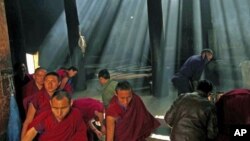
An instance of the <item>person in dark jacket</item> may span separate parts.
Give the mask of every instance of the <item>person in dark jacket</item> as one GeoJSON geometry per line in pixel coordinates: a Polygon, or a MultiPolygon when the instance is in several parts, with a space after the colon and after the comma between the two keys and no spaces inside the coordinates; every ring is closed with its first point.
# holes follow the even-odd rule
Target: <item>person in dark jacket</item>
{"type": "Polygon", "coordinates": [[[213,85],[210,81],[206,80],[202,80],[198,82],[196,91],[192,93],[181,94],[171,107],[166,113],[164,118],[166,122],[171,128],[171,133],[170,137],[171,141],[207,141],[216,138],[218,131],[217,123],[216,110],[215,105],[211,103],[208,99],[208,97],[213,89],[213,85]]]}
{"type": "Polygon", "coordinates": [[[210,49],[203,49],[200,55],[194,55],[188,58],[177,73],[175,74],[171,80],[174,86],[178,91],[178,95],[180,95],[182,93],[192,92],[194,91],[198,81],[199,81],[203,71],[204,71],[206,64],[212,60],[213,58],[213,51],[210,49]]]}

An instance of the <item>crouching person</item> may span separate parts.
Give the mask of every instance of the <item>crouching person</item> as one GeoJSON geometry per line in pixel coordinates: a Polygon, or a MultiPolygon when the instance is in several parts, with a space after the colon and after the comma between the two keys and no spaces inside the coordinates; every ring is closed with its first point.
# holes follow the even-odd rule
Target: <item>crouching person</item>
{"type": "Polygon", "coordinates": [[[176,101],[173,104],[170,109],[166,112],[165,116],[165,120],[168,125],[172,128],[171,135],[170,137],[171,141],[207,141],[216,138],[218,132],[216,112],[214,104],[208,100],[208,97],[213,90],[213,86],[211,82],[206,80],[202,80],[198,82],[197,90],[192,93],[187,93],[180,95],[176,101]]]}
{"type": "Polygon", "coordinates": [[[145,141],[148,136],[157,128],[161,125],[160,124],[158,120],[156,119],[149,113],[140,97],[133,92],[132,88],[128,82],[126,81],[122,81],[117,84],[116,89],[116,95],[112,98],[110,103],[107,109],[106,116],[106,124],[107,128],[106,141],[145,141]]]}

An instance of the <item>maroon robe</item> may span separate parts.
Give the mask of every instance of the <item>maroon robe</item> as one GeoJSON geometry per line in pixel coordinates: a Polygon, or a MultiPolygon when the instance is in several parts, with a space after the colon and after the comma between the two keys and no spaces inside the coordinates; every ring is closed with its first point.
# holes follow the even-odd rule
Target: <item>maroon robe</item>
{"type": "MultiPolygon", "coordinates": [[[[66,83],[63,89],[63,90],[71,94],[73,94],[73,90],[72,81],[71,83],[72,79],[70,77],[67,83],[66,81],[66,83]]],[[[57,73],[60,77],[62,80],[64,77],[68,77],[67,72],[65,69],[59,69],[57,72],[57,73]]]]}
{"type": "Polygon", "coordinates": [[[50,96],[44,88],[43,90],[38,92],[35,97],[33,97],[31,102],[36,110],[36,114],[34,115],[37,115],[43,111],[51,108],[50,105],[50,96]]]}
{"type": "Polygon", "coordinates": [[[87,141],[86,128],[86,126],[84,122],[81,117],[80,111],[78,109],[72,108],[69,114],[60,122],[57,121],[53,114],[51,110],[47,110],[37,116],[32,122],[29,126],[29,129],[33,127],[40,133],[39,140],[40,141],[87,141]]]}
{"type": "Polygon", "coordinates": [[[133,96],[127,108],[128,109],[126,109],[119,104],[116,96],[113,96],[110,103],[109,107],[107,109],[106,116],[111,116],[117,118],[115,126],[115,130],[114,139],[116,141],[145,141],[145,137],[146,139],[151,133],[155,129],[160,126],[160,125],[159,121],[154,118],[147,110],[143,102],[140,97],[135,94],[133,94],[133,96]]]}
{"type": "Polygon", "coordinates": [[[88,121],[94,118],[95,116],[94,111],[97,111],[102,113],[104,112],[104,108],[102,103],[98,100],[91,98],[82,98],[74,100],[73,107],[78,108],[80,111],[85,122],[88,123],[88,121]]]}
{"type": "Polygon", "coordinates": [[[250,109],[249,111],[250,103],[250,90],[248,89],[235,89],[228,92],[221,96],[219,100],[216,104],[217,110],[218,119],[219,129],[219,136],[217,140],[225,141],[229,140],[230,133],[229,133],[231,124],[232,125],[250,125],[250,109]]]}
{"type": "Polygon", "coordinates": [[[95,135],[95,134],[89,127],[88,123],[91,119],[95,118],[95,113],[93,112],[97,111],[103,113],[104,113],[104,107],[102,103],[98,100],[91,98],[82,98],[74,100],[73,107],[74,107],[80,110],[81,113],[84,120],[87,125],[88,129],[87,131],[88,139],[90,141],[92,141],[95,135]]]}
{"type": "Polygon", "coordinates": [[[22,92],[23,96],[23,104],[26,114],[27,112],[29,103],[31,102],[34,95],[38,93],[38,92],[43,90],[44,88],[43,86],[43,88],[39,90],[39,89],[36,84],[35,81],[36,80],[31,80],[30,82],[26,84],[23,88],[23,94],[22,92]]]}

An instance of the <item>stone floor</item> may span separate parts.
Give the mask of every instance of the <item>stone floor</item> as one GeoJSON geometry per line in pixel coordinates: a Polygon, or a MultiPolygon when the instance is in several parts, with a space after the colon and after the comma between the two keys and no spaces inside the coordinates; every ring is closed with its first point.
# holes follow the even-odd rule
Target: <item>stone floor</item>
{"type": "MultiPolygon", "coordinates": [[[[169,141],[170,128],[167,126],[163,119],[163,117],[175,98],[176,98],[174,92],[170,92],[168,96],[163,96],[159,98],[157,97],[152,96],[149,89],[143,89],[141,90],[135,90],[136,94],[140,95],[146,106],[149,111],[160,121],[161,125],[147,140],[148,141],[169,141]],[[159,138],[163,138],[164,139],[159,139],[159,138]]],[[[87,89],[83,91],[79,91],[75,93],[74,98],[86,97],[90,97],[101,100],[101,97],[99,93],[98,92],[98,88],[99,90],[100,86],[97,79],[92,79],[94,80],[89,80],[87,84],[87,89]]]]}

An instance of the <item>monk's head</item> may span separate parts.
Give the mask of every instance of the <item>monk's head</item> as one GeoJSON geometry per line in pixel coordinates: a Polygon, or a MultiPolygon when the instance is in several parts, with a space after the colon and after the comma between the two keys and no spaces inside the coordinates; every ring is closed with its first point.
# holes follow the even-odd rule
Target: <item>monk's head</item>
{"type": "Polygon", "coordinates": [[[44,82],[44,86],[46,90],[50,95],[51,96],[52,96],[59,86],[61,82],[59,75],[55,72],[50,72],[46,74],[44,82]]]}
{"type": "Polygon", "coordinates": [[[33,76],[34,79],[36,84],[40,86],[43,86],[44,82],[44,79],[47,73],[46,69],[41,67],[37,67],[39,68],[36,68],[34,73],[33,76]]]}
{"type": "Polygon", "coordinates": [[[72,107],[73,101],[72,102],[71,98],[70,94],[64,91],[56,91],[51,98],[50,102],[51,108],[53,114],[57,120],[59,122],[63,120],[68,114],[70,111],[71,105],[72,107]]]}
{"type": "Polygon", "coordinates": [[[78,68],[77,68],[73,66],[71,66],[71,67],[67,69],[67,71],[68,77],[72,78],[72,77],[76,76],[78,72],[78,68]]]}
{"type": "Polygon", "coordinates": [[[132,88],[128,81],[121,81],[123,82],[119,82],[116,87],[116,95],[120,104],[125,107],[127,107],[129,104],[131,100],[133,95],[132,88]]]}

